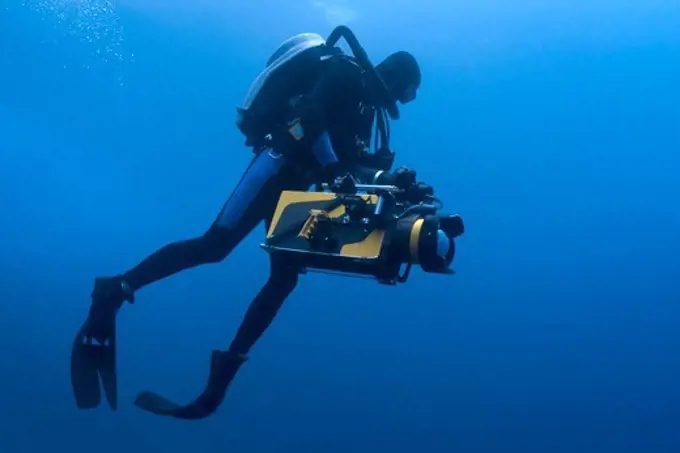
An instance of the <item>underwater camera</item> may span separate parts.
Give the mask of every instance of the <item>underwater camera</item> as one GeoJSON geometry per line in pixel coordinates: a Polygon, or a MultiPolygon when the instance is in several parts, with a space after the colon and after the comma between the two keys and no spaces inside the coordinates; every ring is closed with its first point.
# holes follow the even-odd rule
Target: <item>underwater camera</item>
{"type": "Polygon", "coordinates": [[[261,246],[270,253],[282,254],[290,262],[300,266],[303,273],[309,270],[331,272],[349,275],[374,277],[379,283],[392,285],[407,281],[412,267],[415,263],[427,273],[454,274],[450,266],[455,254],[455,238],[463,234],[464,226],[460,215],[440,215],[441,202],[431,195],[431,191],[403,190],[391,185],[373,185],[357,184],[350,176],[338,180],[332,185],[322,184],[317,191],[283,191],[279,199],[265,241],[261,246]]]}

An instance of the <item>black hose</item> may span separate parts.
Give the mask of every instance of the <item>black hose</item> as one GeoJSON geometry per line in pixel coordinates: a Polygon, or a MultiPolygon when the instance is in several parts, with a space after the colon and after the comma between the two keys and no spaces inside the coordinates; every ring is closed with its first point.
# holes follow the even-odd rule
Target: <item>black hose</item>
{"type": "MultiPolygon", "coordinates": [[[[329,47],[335,46],[341,37],[347,42],[354,56],[362,67],[371,73],[376,80],[382,96],[386,104],[384,108],[392,119],[397,119],[401,116],[396,101],[391,94],[384,81],[370,60],[365,50],[360,44],[354,33],[346,25],[339,25],[330,34],[325,43],[329,47]]],[[[381,140],[386,141],[385,146],[389,146],[389,132],[381,131],[381,140]]]]}

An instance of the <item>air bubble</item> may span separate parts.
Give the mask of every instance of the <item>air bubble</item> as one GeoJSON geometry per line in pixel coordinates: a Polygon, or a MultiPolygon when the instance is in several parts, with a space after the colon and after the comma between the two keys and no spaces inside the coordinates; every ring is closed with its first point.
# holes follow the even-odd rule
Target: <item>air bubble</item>
{"type": "Polygon", "coordinates": [[[24,0],[21,5],[39,15],[41,21],[51,23],[53,27],[53,32],[62,49],[66,52],[73,51],[73,41],[79,43],[78,59],[84,50],[84,55],[81,67],[89,68],[96,67],[104,67],[114,72],[114,79],[118,81],[123,79],[125,65],[132,62],[132,54],[127,54],[124,47],[123,27],[119,16],[116,11],[115,7],[110,0],[24,0]]]}

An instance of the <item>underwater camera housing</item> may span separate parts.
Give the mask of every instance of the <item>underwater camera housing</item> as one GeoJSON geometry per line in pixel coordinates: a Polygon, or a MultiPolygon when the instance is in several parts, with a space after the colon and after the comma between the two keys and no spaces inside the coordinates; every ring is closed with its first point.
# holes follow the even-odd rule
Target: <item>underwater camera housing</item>
{"type": "Polygon", "coordinates": [[[455,255],[455,238],[463,234],[464,226],[460,215],[440,215],[441,204],[434,197],[424,194],[414,199],[413,195],[390,185],[357,185],[351,177],[346,177],[331,185],[323,184],[320,191],[284,191],[281,195],[270,225],[263,248],[269,252],[285,255],[286,260],[300,266],[303,273],[309,270],[337,272],[343,274],[374,277],[379,283],[392,285],[407,281],[412,265],[417,264],[427,273],[452,274],[451,263],[455,255]]]}

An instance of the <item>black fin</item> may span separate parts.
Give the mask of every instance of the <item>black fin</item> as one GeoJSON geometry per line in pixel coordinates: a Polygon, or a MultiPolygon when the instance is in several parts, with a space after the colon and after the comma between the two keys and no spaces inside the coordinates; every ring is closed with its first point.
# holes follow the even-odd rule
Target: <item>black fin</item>
{"type": "Polygon", "coordinates": [[[185,406],[181,406],[156,393],[148,391],[143,391],[137,397],[134,404],[145,411],[153,413],[157,415],[169,416],[181,419],[202,419],[207,417],[213,413],[219,404],[212,405],[212,408],[206,405],[197,403],[201,398],[185,406]]]}
{"type": "Polygon", "coordinates": [[[71,383],[76,404],[79,409],[91,409],[99,406],[101,399],[101,395],[98,368],[95,358],[97,352],[89,345],[85,343],[85,337],[80,331],[74,341],[71,354],[71,383]]]}
{"type": "Polygon", "coordinates": [[[76,337],[72,348],[71,359],[71,383],[76,404],[79,409],[92,409],[100,406],[102,387],[107,402],[112,410],[117,410],[117,386],[115,334],[104,344],[100,344],[85,335],[82,328],[76,337]]]}
{"type": "Polygon", "coordinates": [[[247,359],[243,356],[234,354],[227,351],[216,351],[212,351],[210,375],[207,385],[202,394],[192,402],[183,406],[177,404],[158,394],[148,391],[140,392],[135,401],[135,405],[144,410],[158,415],[169,416],[181,419],[203,419],[214,413],[223,401],[228,387],[240,367],[247,359]]]}

